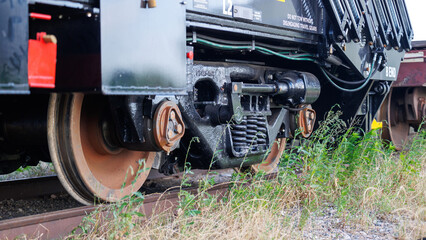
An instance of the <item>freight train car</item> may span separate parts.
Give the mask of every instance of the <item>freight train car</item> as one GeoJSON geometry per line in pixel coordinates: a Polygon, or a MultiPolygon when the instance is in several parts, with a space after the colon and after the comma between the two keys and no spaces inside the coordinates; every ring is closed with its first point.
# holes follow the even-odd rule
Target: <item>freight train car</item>
{"type": "Polygon", "coordinates": [[[413,33],[404,0],[168,0],[9,0],[0,3],[0,173],[5,174],[21,166],[35,164],[40,160],[53,162],[59,178],[69,193],[80,202],[90,204],[96,198],[108,202],[115,201],[139,189],[152,167],[167,175],[188,163],[192,168],[211,169],[250,167],[255,171],[271,171],[277,166],[287,139],[292,138],[297,128],[306,138],[315,129],[315,119],[320,119],[336,104],[343,112],[342,117],[347,123],[367,129],[396,78],[404,52],[410,49],[413,33]]]}
{"type": "Polygon", "coordinates": [[[426,45],[426,41],[413,41],[413,50],[409,52],[404,56],[404,60],[401,65],[397,80],[393,82],[390,93],[386,98],[380,109],[378,115],[378,119],[384,123],[382,130],[382,136],[384,140],[392,141],[397,150],[402,150],[404,146],[408,141],[411,128],[416,131],[426,128],[422,124],[426,116],[426,65],[425,61],[426,45]]]}

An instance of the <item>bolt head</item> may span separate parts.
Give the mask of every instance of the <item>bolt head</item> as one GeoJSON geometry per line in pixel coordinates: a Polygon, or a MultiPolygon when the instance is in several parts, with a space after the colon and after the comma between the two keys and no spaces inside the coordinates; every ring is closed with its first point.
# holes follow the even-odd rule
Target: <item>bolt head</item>
{"type": "Polygon", "coordinates": [[[173,131],[172,130],[168,130],[168,131],[167,135],[169,139],[173,137],[173,131]]]}
{"type": "Polygon", "coordinates": [[[181,134],[183,132],[183,128],[182,124],[178,124],[177,128],[176,129],[179,134],[181,134]]]}
{"type": "Polygon", "coordinates": [[[170,119],[173,120],[176,118],[176,114],[174,110],[172,110],[170,114],[170,119]]]}

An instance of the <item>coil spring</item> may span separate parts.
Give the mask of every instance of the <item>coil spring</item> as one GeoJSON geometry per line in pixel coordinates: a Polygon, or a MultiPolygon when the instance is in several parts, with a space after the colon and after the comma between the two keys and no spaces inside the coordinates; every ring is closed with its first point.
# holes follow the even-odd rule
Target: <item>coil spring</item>
{"type": "Polygon", "coordinates": [[[257,124],[258,121],[256,116],[249,116],[247,119],[247,131],[246,129],[247,135],[247,144],[253,148],[257,147],[258,143],[257,145],[257,124]]]}
{"type": "Polygon", "coordinates": [[[267,126],[266,117],[264,116],[258,116],[257,119],[257,142],[259,145],[268,143],[267,142],[266,140],[267,136],[267,126]]]}
{"type": "Polygon", "coordinates": [[[265,145],[267,142],[267,124],[265,116],[245,116],[240,124],[232,125],[232,131],[231,129],[233,144],[234,148],[242,150],[242,149],[246,149],[250,148],[255,149],[260,145],[265,145]]]}
{"type": "Polygon", "coordinates": [[[247,119],[245,116],[240,124],[238,124],[232,125],[231,131],[232,135],[233,144],[234,148],[247,148],[247,143],[246,145],[247,139],[246,135],[247,125],[247,119]]]}

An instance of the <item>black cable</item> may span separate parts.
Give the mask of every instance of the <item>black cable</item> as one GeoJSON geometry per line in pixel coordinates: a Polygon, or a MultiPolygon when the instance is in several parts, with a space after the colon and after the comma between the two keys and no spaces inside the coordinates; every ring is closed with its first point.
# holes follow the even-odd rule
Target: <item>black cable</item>
{"type": "MultiPolygon", "coordinates": [[[[364,79],[356,81],[347,81],[339,78],[335,76],[327,70],[326,69],[322,69],[328,74],[328,76],[332,78],[332,79],[344,84],[351,85],[357,85],[365,83],[366,79],[364,79]]],[[[374,76],[378,70],[381,62],[381,57],[379,60],[379,65],[378,63],[374,70],[371,76],[374,76]]]]}
{"type": "Polygon", "coordinates": [[[355,92],[359,91],[365,87],[370,81],[370,80],[373,75],[374,72],[375,74],[377,70],[381,64],[382,60],[382,56],[379,57],[378,63],[376,69],[375,66],[377,54],[378,53],[376,53],[373,58],[372,65],[371,67],[373,68],[370,72],[368,77],[367,77],[362,85],[354,89],[348,89],[341,87],[332,80],[329,75],[325,72],[324,68],[320,67],[320,69],[323,73],[324,75],[334,87],[342,91],[347,92],[355,92]]]}
{"type": "Polygon", "coordinates": [[[357,85],[361,84],[365,82],[365,79],[364,79],[357,81],[347,81],[339,78],[335,76],[327,70],[325,68],[324,70],[332,79],[344,84],[353,85],[357,85]]]}
{"type": "MultiPolygon", "coordinates": [[[[200,38],[215,42],[226,44],[237,45],[252,45],[252,41],[242,41],[226,40],[209,36],[197,33],[196,36],[200,38]]],[[[305,52],[298,48],[282,47],[264,43],[256,41],[255,45],[273,49],[274,49],[282,51],[292,51],[305,52]]],[[[187,34],[187,37],[192,37],[192,34],[188,33],[190,34],[187,34]]]]}
{"type": "MultiPolygon", "coordinates": [[[[325,69],[323,70],[333,79],[344,84],[353,85],[357,85],[361,84],[365,82],[365,79],[357,81],[347,81],[339,78],[335,76],[327,70],[325,69]]],[[[378,68],[379,67],[376,67],[372,75],[373,75],[377,72],[378,68]]]]}

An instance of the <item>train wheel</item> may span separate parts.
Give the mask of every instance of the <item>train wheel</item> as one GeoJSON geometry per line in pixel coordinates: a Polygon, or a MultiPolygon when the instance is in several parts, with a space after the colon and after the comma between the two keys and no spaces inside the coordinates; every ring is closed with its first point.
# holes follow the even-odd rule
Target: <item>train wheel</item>
{"type": "Polygon", "coordinates": [[[405,102],[405,90],[403,89],[393,88],[384,102],[380,110],[380,120],[387,120],[383,122],[382,133],[382,138],[389,141],[392,141],[394,145],[397,150],[402,150],[403,146],[407,140],[409,135],[410,125],[406,120],[404,100],[405,102]]]}
{"type": "Polygon", "coordinates": [[[113,132],[108,129],[112,127],[108,123],[109,109],[105,99],[96,95],[86,96],[80,93],[75,94],[52,94],[49,104],[48,117],[48,141],[51,158],[61,183],[73,197],[83,204],[93,204],[97,198],[102,201],[111,202],[117,201],[139,189],[146,179],[155,157],[155,152],[140,152],[127,150],[113,144],[113,132]]]}
{"type": "Polygon", "coordinates": [[[278,138],[273,144],[269,154],[268,155],[265,160],[261,163],[254,165],[251,166],[254,172],[258,172],[262,171],[268,174],[268,173],[272,173],[277,167],[280,161],[280,159],[285,149],[286,145],[286,138],[278,138]]]}

